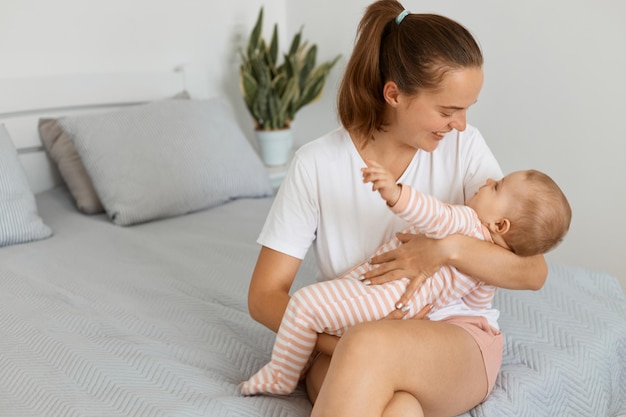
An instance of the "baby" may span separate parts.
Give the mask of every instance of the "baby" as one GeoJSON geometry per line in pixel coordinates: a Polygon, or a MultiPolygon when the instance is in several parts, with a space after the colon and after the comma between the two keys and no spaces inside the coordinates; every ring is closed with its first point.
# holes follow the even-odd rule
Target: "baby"
{"type": "MultiPolygon", "coordinates": [[[[451,234],[460,233],[492,242],[523,256],[545,253],[560,243],[569,228],[571,217],[571,208],[565,196],[551,178],[540,172],[532,170],[514,172],[497,181],[489,179],[464,205],[449,205],[402,184],[397,184],[391,174],[374,161],[367,161],[367,167],[362,169],[364,182],[372,183],[372,191],[378,191],[392,211],[412,225],[402,233],[420,233],[439,238],[451,234]]],[[[366,285],[358,279],[373,266],[365,261],[337,279],[316,283],[296,291],[290,299],[277,334],[270,362],[240,386],[245,396],[259,393],[288,394],[294,390],[314,350],[319,332],[341,336],[349,327],[362,322],[382,319],[396,309],[396,303],[410,281],[405,278],[378,285],[366,285]]],[[[482,309],[490,307],[496,288],[467,276],[450,266],[445,266],[422,284],[409,303],[404,319],[411,319],[424,307],[430,304],[434,310],[461,298],[470,309],[482,309]]],[[[402,243],[395,237],[378,249],[374,256],[396,248],[402,243]]]]}

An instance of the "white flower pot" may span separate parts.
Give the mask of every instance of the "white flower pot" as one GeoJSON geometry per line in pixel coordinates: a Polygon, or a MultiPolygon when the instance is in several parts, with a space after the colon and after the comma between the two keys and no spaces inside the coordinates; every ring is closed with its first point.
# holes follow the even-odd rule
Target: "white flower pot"
{"type": "Polygon", "coordinates": [[[280,166],[287,163],[291,155],[293,144],[292,133],[291,129],[283,129],[281,130],[257,130],[256,134],[260,149],[262,159],[265,165],[270,166],[280,166]]]}

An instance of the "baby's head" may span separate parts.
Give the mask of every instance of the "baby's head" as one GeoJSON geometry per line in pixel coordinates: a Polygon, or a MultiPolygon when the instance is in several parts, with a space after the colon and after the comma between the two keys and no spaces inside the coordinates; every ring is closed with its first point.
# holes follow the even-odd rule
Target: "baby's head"
{"type": "Polygon", "coordinates": [[[496,243],[501,239],[513,252],[521,256],[529,256],[548,252],[559,244],[569,229],[571,218],[571,208],[565,196],[559,187],[547,174],[534,170],[512,172],[499,181],[489,180],[476,194],[467,201],[467,205],[475,209],[482,222],[489,228],[496,243]]]}

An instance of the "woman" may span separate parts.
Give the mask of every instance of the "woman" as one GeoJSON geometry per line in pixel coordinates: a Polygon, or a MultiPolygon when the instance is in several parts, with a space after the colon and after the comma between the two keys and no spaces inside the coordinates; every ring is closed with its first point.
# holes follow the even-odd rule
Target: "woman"
{"type": "MultiPolygon", "coordinates": [[[[258,240],[262,246],[249,288],[249,309],[253,318],[276,332],[289,299],[289,292],[302,259],[313,244],[322,280],[334,278],[373,254],[377,247],[407,225],[393,215],[363,181],[360,173],[366,159],[376,160],[399,180],[451,204],[463,204],[488,177],[501,178],[502,172],[479,132],[466,124],[466,111],[477,100],[483,81],[481,50],[467,30],[455,22],[441,16],[409,14],[396,0],[381,0],[369,5],[359,26],[357,40],[339,91],[338,109],[342,127],[300,148],[281,187],[258,240]]],[[[447,263],[484,282],[504,288],[535,289],[542,287],[548,270],[542,256],[521,258],[500,247],[463,236],[451,236],[437,241],[420,236],[402,235],[403,246],[371,260],[381,265],[363,278],[372,285],[403,277],[411,278],[411,284],[388,320],[361,324],[350,329],[341,339],[321,334],[317,341],[318,356],[307,374],[307,389],[314,406],[312,416],[454,416],[479,404],[493,387],[501,359],[502,338],[497,329],[497,310],[485,309],[474,316],[461,300],[440,310],[428,320],[390,320],[402,317],[404,304],[425,278],[447,263]]]]}

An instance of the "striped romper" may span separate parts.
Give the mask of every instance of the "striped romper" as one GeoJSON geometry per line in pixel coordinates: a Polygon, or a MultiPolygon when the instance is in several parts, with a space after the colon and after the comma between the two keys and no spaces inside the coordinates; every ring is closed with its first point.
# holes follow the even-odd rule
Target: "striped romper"
{"type": "MultiPolygon", "coordinates": [[[[337,279],[312,284],[296,291],[290,299],[277,334],[270,362],[249,379],[241,384],[242,394],[249,395],[260,393],[289,394],[294,390],[313,353],[319,332],[340,336],[351,326],[363,322],[382,319],[393,311],[397,302],[406,289],[409,279],[405,278],[378,285],[365,285],[358,278],[374,266],[365,261],[337,279]]],[[[438,238],[457,233],[492,241],[489,231],[483,226],[474,210],[466,206],[445,204],[431,196],[421,193],[403,184],[400,199],[391,210],[412,225],[402,233],[421,233],[438,238]]],[[[403,318],[412,319],[425,305],[432,304],[434,311],[461,297],[467,306],[474,309],[482,309],[490,306],[496,287],[480,282],[461,273],[453,267],[445,266],[425,281],[408,304],[410,309],[403,318]]],[[[395,237],[377,249],[374,256],[397,248],[402,243],[395,237]]]]}

